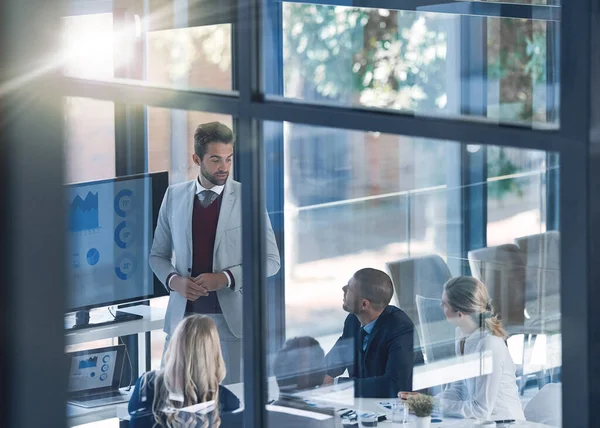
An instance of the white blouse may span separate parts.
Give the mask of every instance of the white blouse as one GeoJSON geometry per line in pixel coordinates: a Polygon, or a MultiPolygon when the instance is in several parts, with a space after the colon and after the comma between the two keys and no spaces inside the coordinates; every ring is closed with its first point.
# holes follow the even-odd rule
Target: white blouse
{"type": "MultiPolygon", "coordinates": [[[[518,420],[525,420],[516,382],[516,369],[504,340],[491,334],[486,330],[478,329],[466,338],[464,348],[464,354],[477,353],[482,353],[488,350],[492,351],[492,372],[489,374],[454,382],[448,386],[446,390],[436,396],[439,400],[442,411],[450,416],[491,420],[511,419],[518,420]]],[[[462,335],[456,343],[456,354],[460,356],[460,343],[464,335],[462,335]]]]}

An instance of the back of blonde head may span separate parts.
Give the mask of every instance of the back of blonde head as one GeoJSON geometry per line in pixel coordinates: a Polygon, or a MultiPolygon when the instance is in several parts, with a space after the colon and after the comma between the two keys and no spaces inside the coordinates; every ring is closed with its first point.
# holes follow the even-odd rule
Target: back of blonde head
{"type": "Polygon", "coordinates": [[[455,310],[472,316],[475,322],[489,330],[491,334],[506,339],[508,336],[501,322],[495,313],[487,289],[483,283],[476,278],[469,276],[459,276],[451,279],[444,284],[444,288],[448,300],[448,304],[455,310]]]}
{"type": "MultiPolygon", "coordinates": [[[[218,409],[218,388],[226,374],[226,370],[221,351],[219,336],[213,320],[208,317],[199,315],[193,315],[185,318],[176,328],[171,338],[164,357],[165,361],[164,369],[157,374],[155,388],[156,392],[153,405],[153,411],[156,421],[159,425],[168,427],[181,426],[181,421],[178,421],[177,413],[172,410],[189,406],[195,404],[214,400],[216,409],[212,414],[212,428],[219,428],[220,420],[218,409]],[[166,422],[161,416],[166,414],[166,422]]],[[[208,427],[208,422],[205,417],[204,425],[208,427]]]]}

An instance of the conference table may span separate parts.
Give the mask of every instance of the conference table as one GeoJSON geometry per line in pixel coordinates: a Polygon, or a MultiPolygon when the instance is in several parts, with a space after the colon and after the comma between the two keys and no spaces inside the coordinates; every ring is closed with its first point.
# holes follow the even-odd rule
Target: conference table
{"type": "MultiPolygon", "coordinates": [[[[386,420],[379,423],[379,427],[416,428],[413,414],[408,416],[407,423],[392,422],[391,410],[385,406],[392,401],[388,399],[354,398],[354,382],[342,382],[333,385],[302,392],[296,395],[310,405],[332,407],[338,409],[344,408],[353,410],[359,415],[366,412],[373,413],[386,414],[386,420]]],[[[452,382],[460,378],[486,374],[491,371],[491,355],[486,352],[478,355],[468,356],[450,360],[437,362],[414,368],[413,383],[416,389],[425,388],[432,385],[452,382]]],[[[471,419],[463,419],[434,415],[434,419],[441,419],[440,423],[431,423],[432,428],[471,428],[475,421],[471,419]]],[[[267,397],[269,402],[279,399],[279,390],[275,377],[269,377],[267,384],[268,393],[267,397]]],[[[527,421],[517,421],[507,426],[526,428],[552,428],[551,426],[527,421]]],[[[244,383],[228,384],[226,387],[238,397],[243,404],[244,401],[244,383]]],[[[129,419],[126,404],[115,406],[112,410],[112,414],[122,420],[129,419]]],[[[306,412],[308,417],[316,412],[306,412]]],[[[361,427],[356,423],[355,427],[361,427]]],[[[270,426],[267,428],[279,428],[270,426]]]]}
{"type": "MultiPolygon", "coordinates": [[[[310,404],[341,408],[353,409],[359,414],[367,412],[386,414],[386,420],[378,423],[380,427],[411,428],[416,428],[413,414],[409,415],[406,423],[392,422],[391,411],[386,409],[385,404],[392,401],[388,399],[362,398],[354,398],[353,382],[349,382],[321,388],[298,394],[310,404]]],[[[463,419],[434,415],[434,419],[441,419],[441,423],[431,423],[431,428],[472,428],[475,420],[471,419],[463,419]]],[[[525,421],[516,421],[504,427],[525,428],[557,428],[548,425],[525,421]]],[[[279,393],[276,380],[272,377],[267,380],[269,401],[277,399],[279,393]]],[[[243,384],[239,383],[226,386],[243,402],[244,397],[243,384]]],[[[360,428],[360,423],[352,426],[360,428]]]]}

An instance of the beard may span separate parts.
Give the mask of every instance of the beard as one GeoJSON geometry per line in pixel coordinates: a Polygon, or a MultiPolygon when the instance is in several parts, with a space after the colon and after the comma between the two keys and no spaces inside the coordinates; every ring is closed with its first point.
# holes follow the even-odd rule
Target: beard
{"type": "Polygon", "coordinates": [[[214,174],[212,174],[208,173],[201,165],[201,173],[203,177],[213,184],[213,185],[218,186],[224,185],[228,178],[229,174],[228,172],[223,174],[223,176],[219,176],[218,173],[214,174]]]}
{"type": "Polygon", "coordinates": [[[359,305],[355,302],[349,302],[345,299],[344,299],[342,307],[346,312],[354,314],[358,314],[359,310],[359,305]]]}

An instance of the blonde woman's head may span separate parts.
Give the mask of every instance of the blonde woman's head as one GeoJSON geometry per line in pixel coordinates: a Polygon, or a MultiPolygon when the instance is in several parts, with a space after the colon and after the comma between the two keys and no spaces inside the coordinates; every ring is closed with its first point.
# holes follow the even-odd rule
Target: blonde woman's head
{"type": "MultiPolygon", "coordinates": [[[[157,392],[153,408],[156,414],[165,408],[179,408],[213,400],[218,407],[218,388],[226,374],[226,370],[221,350],[219,337],[217,329],[212,319],[201,315],[194,315],[184,318],[175,330],[168,345],[164,358],[165,362],[163,370],[157,376],[157,392]]],[[[218,411],[214,411],[213,428],[218,419],[218,411]]]]}
{"type": "Polygon", "coordinates": [[[442,299],[442,306],[447,319],[454,324],[459,325],[469,319],[479,326],[487,329],[494,335],[506,339],[507,335],[502,325],[495,312],[487,290],[484,284],[476,278],[469,276],[459,276],[451,279],[444,284],[442,299]]]}

